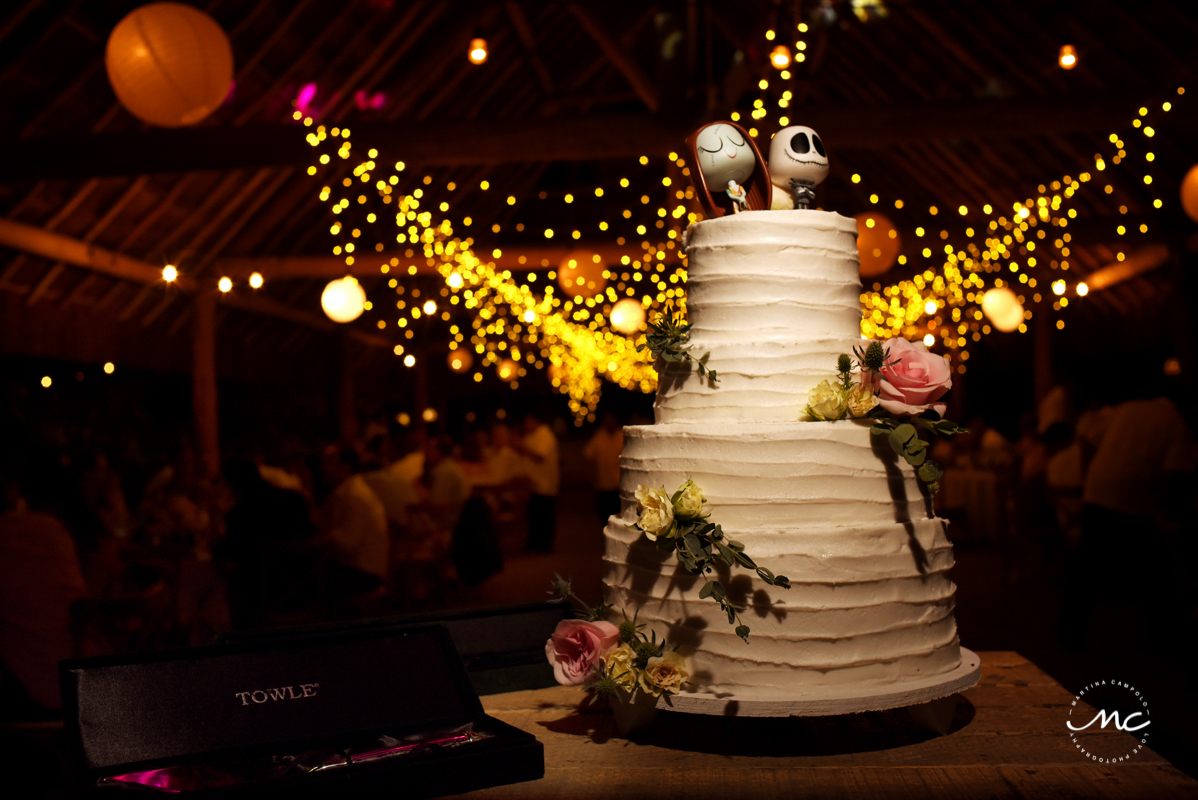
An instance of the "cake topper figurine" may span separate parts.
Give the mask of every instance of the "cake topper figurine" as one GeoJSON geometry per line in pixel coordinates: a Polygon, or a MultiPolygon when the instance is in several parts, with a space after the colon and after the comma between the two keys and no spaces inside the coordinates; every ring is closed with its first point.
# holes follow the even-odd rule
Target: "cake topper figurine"
{"type": "Polygon", "coordinates": [[[770,150],[769,170],[775,190],[771,204],[773,208],[789,207],[784,198],[778,196],[779,192],[788,195],[795,209],[811,209],[815,199],[815,187],[825,179],[829,171],[829,161],[822,142],[815,130],[805,126],[792,126],[783,129],[774,136],[770,150]]]}
{"type": "Polygon", "coordinates": [[[694,172],[691,176],[699,199],[708,217],[713,218],[746,209],[755,210],[767,210],[770,204],[771,190],[769,170],[755,142],[742,127],[726,120],[703,126],[696,130],[687,141],[694,172]]]}

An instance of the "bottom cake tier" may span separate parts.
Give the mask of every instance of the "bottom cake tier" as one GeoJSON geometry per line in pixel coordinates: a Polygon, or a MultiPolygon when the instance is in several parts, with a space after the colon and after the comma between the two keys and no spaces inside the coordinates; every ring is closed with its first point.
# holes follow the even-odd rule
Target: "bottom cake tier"
{"type": "Polygon", "coordinates": [[[724,530],[742,544],[758,564],[790,579],[790,589],[767,585],[750,570],[725,568],[718,576],[734,602],[745,607],[741,620],[751,628],[748,644],[737,636],[718,603],[698,596],[706,579],[687,573],[673,558],[630,526],[636,516],[628,509],[623,517],[612,517],[605,529],[604,581],[606,602],[632,615],[680,650],[691,661],[692,690],[719,693],[762,691],[776,694],[843,685],[881,686],[949,672],[960,666],[961,655],[953,613],[955,587],[949,575],[954,559],[942,519],[921,519],[908,522],[794,529],[724,530]]]}

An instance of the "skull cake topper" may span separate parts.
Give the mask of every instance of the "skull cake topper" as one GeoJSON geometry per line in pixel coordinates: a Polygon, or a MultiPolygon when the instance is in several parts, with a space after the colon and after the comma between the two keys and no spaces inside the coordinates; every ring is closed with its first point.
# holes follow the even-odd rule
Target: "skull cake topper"
{"type": "Polygon", "coordinates": [[[755,142],[743,128],[731,122],[722,121],[705,125],[694,132],[687,142],[694,171],[691,177],[700,201],[709,219],[746,209],[768,210],[771,187],[768,167],[755,142]]]}
{"type": "Polygon", "coordinates": [[[785,197],[779,199],[777,189],[788,196],[795,209],[808,209],[812,207],[815,197],[815,187],[825,179],[829,171],[829,161],[822,142],[815,130],[805,126],[793,126],[782,129],[774,136],[770,150],[769,170],[775,189],[774,208],[787,205],[785,197]]]}

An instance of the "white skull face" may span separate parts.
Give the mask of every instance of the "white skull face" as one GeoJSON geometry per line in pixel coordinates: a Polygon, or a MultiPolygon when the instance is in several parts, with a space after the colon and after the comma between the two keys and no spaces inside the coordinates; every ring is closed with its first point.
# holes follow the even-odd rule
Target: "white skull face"
{"type": "Polygon", "coordinates": [[[782,129],[774,136],[771,145],[769,161],[769,169],[772,182],[785,188],[791,178],[817,185],[825,179],[829,171],[829,161],[822,142],[814,130],[805,126],[793,126],[782,129]]]}
{"type": "Polygon", "coordinates": [[[695,142],[700,168],[707,183],[713,192],[720,191],[732,180],[740,184],[747,180],[756,166],[756,158],[743,133],[731,125],[718,122],[705,128],[698,133],[695,142]]]}

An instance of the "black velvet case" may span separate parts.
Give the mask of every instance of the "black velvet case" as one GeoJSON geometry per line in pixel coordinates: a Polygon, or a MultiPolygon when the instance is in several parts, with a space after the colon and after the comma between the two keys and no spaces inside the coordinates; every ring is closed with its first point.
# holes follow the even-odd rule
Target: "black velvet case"
{"type": "Polygon", "coordinates": [[[60,667],[67,730],[88,782],[101,787],[125,786],[111,777],[154,770],[227,773],[229,764],[237,765],[237,782],[206,780],[184,796],[258,796],[279,791],[290,797],[328,796],[348,790],[399,790],[404,797],[428,797],[541,778],[544,772],[543,747],[533,736],[485,715],[446,628],[436,625],[332,632],[307,638],[232,644],[155,653],[64,661],[60,667]],[[313,772],[285,765],[342,759],[337,753],[377,750],[379,737],[416,741],[427,740],[396,756],[352,762],[313,772]],[[447,741],[445,731],[458,731],[471,728],[470,741],[447,741]]]}

